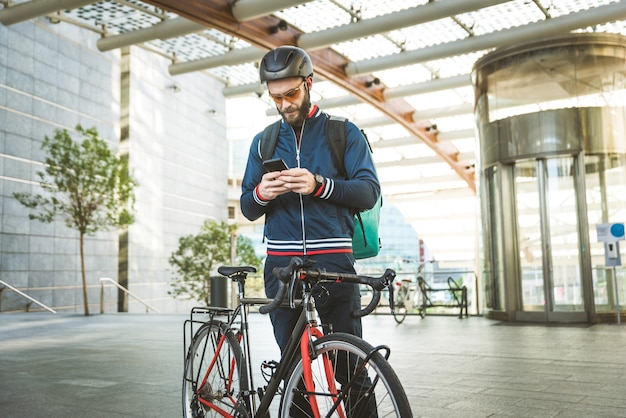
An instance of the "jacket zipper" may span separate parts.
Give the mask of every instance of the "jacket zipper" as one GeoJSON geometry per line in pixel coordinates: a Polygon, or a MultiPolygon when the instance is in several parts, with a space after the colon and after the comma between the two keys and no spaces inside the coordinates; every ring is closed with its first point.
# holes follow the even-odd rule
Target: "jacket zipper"
{"type": "MultiPolygon", "coordinates": [[[[301,229],[303,245],[303,253],[306,257],[307,253],[306,241],[305,224],[304,214],[303,199],[302,194],[299,194],[299,198],[301,218],[301,229]]],[[[304,127],[306,122],[306,118],[303,122],[300,133],[300,141],[298,141],[295,132],[292,128],[293,133],[296,144],[296,157],[297,167],[300,168],[300,146],[303,140],[304,127]]]]}

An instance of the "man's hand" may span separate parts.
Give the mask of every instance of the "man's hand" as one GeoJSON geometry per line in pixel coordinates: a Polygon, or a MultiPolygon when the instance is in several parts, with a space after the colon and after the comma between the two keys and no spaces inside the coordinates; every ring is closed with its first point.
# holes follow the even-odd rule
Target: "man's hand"
{"type": "Polygon", "coordinates": [[[263,175],[261,183],[259,185],[259,192],[266,200],[272,200],[281,195],[288,192],[293,192],[303,194],[310,194],[314,191],[316,184],[314,176],[311,172],[304,168],[291,168],[293,169],[267,173],[263,175]]]}

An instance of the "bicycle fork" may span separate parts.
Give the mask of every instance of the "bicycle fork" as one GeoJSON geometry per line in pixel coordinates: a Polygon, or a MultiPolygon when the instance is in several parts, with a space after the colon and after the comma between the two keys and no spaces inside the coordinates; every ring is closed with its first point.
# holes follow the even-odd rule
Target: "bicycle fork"
{"type": "MultiPolygon", "coordinates": [[[[324,336],[318,326],[316,315],[314,299],[310,294],[305,292],[304,307],[306,314],[306,325],[300,341],[300,348],[303,370],[303,378],[306,392],[305,393],[310,405],[314,418],[321,418],[316,396],[315,385],[313,379],[312,362],[317,356],[313,342],[318,339],[324,336]]],[[[333,363],[328,354],[323,354],[322,360],[324,371],[325,379],[334,404],[332,412],[336,410],[340,418],[346,418],[340,403],[342,399],[337,396],[338,392],[335,379],[333,363]]]]}
{"type": "MultiPolygon", "coordinates": [[[[305,331],[302,336],[300,345],[303,369],[303,375],[307,397],[312,411],[315,418],[320,418],[319,408],[317,402],[311,364],[312,364],[311,353],[315,356],[314,348],[312,343],[314,338],[320,338],[324,335],[315,324],[308,323],[305,331]]],[[[334,404],[333,409],[337,410],[340,417],[345,418],[345,415],[340,404],[340,399],[337,398],[338,391],[337,391],[333,365],[331,360],[327,354],[323,354],[323,362],[326,381],[328,384],[329,393],[331,393],[334,404]]]]}

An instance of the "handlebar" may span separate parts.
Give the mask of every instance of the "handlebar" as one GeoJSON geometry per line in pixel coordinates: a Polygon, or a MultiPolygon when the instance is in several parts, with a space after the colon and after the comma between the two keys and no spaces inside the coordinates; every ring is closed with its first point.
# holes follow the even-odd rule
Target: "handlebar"
{"type": "Polygon", "coordinates": [[[277,293],[272,302],[266,305],[259,307],[259,312],[262,314],[267,314],[277,309],[282,303],[283,299],[284,299],[288,289],[287,283],[291,281],[292,275],[294,278],[298,268],[304,264],[301,258],[296,257],[292,257],[288,266],[282,267],[276,267],[273,269],[273,273],[279,280],[279,287],[277,293]]]}
{"type": "Polygon", "coordinates": [[[272,302],[259,308],[259,312],[264,314],[271,312],[280,306],[288,290],[289,284],[292,280],[306,280],[313,284],[327,282],[341,282],[367,285],[373,289],[373,295],[372,299],[366,307],[351,314],[355,317],[360,317],[368,315],[375,309],[379,302],[381,297],[381,291],[389,287],[390,299],[393,291],[392,285],[396,275],[395,270],[387,269],[380,277],[373,277],[355,274],[345,273],[337,273],[327,272],[321,269],[311,269],[312,262],[304,261],[298,257],[292,257],[288,266],[282,267],[277,267],[273,269],[273,274],[278,278],[279,286],[277,294],[272,302]]]}

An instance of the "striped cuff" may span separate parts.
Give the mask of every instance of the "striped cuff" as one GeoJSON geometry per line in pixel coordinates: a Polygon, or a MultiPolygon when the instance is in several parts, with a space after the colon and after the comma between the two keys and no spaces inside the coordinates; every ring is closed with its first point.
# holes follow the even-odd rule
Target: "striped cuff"
{"type": "Polygon", "coordinates": [[[325,180],[321,187],[318,188],[320,189],[315,190],[313,195],[321,199],[329,199],[334,189],[334,180],[329,178],[325,178],[325,180]]]}
{"type": "Polygon", "coordinates": [[[254,199],[259,205],[263,206],[267,206],[269,202],[270,201],[266,199],[260,194],[259,190],[259,186],[258,184],[254,190],[254,194],[253,192],[254,199]]]}

